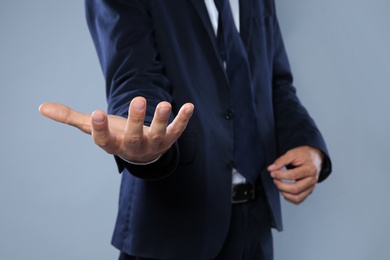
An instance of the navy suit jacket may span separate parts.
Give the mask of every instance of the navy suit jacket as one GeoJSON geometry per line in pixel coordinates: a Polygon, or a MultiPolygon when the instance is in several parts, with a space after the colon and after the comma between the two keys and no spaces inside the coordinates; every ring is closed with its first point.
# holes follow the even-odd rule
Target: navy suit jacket
{"type": "MultiPolygon", "coordinates": [[[[233,155],[233,122],[226,115],[233,108],[230,88],[216,43],[216,39],[204,0],[86,0],[87,21],[96,47],[107,85],[108,113],[126,117],[130,100],[138,95],[147,98],[147,113],[145,124],[151,123],[156,105],[162,101],[172,102],[173,117],[184,103],[189,102],[195,104],[195,111],[185,131],[175,145],[157,162],[147,166],[139,166],[127,164],[116,157],[119,168],[123,172],[119,203],[119,212],[112,243],[119,249],[131,255],[156,258],[191,259],[212,258],[218,253],[225,239],[230,222],[233,155]]],[[[303,145],[313,146],[324,152],[326,158],[320,180],[325,179],[330,172],[330,164],[325,144],[318,129],[297,97],[292,82],[292,78],[277,19],[273,0],[241,0],[240,5],[240,34],[248,51],[259,123],[261,130],[259,136],[266,150],[266,165],[270,164],[280,155],[292,148],[303,145]]],[[[259,169],[259,179],[264,189],[272,217],[273,226],[281,231],[282,227],[279,193],[266,169],[259,169]]]]}

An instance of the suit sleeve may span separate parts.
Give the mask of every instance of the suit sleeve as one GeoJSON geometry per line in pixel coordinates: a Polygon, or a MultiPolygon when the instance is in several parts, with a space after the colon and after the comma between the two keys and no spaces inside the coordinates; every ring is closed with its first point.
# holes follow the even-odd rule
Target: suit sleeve
{"type": "Polygon", "coordinates": [[[275,30],[274,39],[273,80],[273,99],[275,115],[275,121],[279,153],[282,154],[293,148],[306,145],[314,147],[322,151],[325,156],[319,179],[320,182],[327,178],[331,171],[331,162],[327,148],[323,138],[315,123],[305,108],[303,107],[296,94],[296,90],[293,85],[293,79],[289,63],[282,38],[277,18],[275,18],[274,25],[275,30]]]}
{"type": "MultiPolygon", "coordinates": [[[[145,97],[147,101],[147,109],[145,119],[145,125],[150,125],[157,104],[162,101],[172,102],[170,84],[163,72],[164,68],[159,58],[159,54],[154,37],[153,22],[150,13],[150,7],[147,0],[85,0],[86,16],[88,25],[99,59],[106,82],[106,93],[108,105],[108,113],[127,117],[129,104],[134,97],[141,96],[145,97]]],[[[125,162],[119,158],[115,157],[120,173],[126,168],[132,174],[143,179],[158,179],[170,174],[178,163],[177,146],[174,145],[169,152],[158,161],[148,166],[136,166],[125,162]]],[[[170,123],[175,116],[171,115],[170,123]]]]}

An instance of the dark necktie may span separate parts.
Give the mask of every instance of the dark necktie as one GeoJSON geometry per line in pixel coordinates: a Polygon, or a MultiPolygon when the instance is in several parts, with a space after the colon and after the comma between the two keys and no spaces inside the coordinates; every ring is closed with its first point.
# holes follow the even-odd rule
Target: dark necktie
{"type": "Polygon", "coordinates": [[[222,58],[226,63],[226,72],[229,82],[233,101],[234,125],[234,152],[235,168],[253,184],[254,184],[264,164],[264,150],[260,140],[260,136],[258,122],[256,118],[254,97],[248,59],[246,50],[239,34],[235,26],[229,2],[229,0],[214,0],[219,13],[218,32],[217,39],[222,58]]]}

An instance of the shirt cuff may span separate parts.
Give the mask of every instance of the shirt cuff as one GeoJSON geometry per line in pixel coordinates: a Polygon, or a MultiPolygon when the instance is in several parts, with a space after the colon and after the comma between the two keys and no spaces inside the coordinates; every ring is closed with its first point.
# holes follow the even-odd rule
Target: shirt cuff
{"type": "Polygon", "coordinates": [[[157,158],[151,161],[142,163],[133,162],[125,159],[123,157],[119,156],[118,157],[124,161],[130,164],[137,165],[148,165],[156,162],[160,159],[162,155],[159,155],[157,158]]]}

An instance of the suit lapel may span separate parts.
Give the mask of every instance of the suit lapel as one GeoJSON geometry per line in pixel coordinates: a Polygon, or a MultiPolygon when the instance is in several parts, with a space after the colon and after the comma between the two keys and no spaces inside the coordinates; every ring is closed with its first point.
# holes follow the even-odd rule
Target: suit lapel
{"type": "Polygon", "coordinates": [[[205,28],[206,32],[215,52],[219,59],[220,56],[217,44],[216,43],[216,36],[212,25],[210,19],[207,8],[205,4],[204,0],[189,0],[192,4],[198,15],[204,28],[205,28]]]}
{"type": "Polygon", "coordinates": [[[240,34],[245,47],[247,51],[249,51],[251,40],[252,29],[253,23],[253,1],[251,0],[239,0],[240,10],[240,34]]]}
{"type": "Polygon", "coordinates": [[[214,45],[216,48],[215,39],[215,34],[212,26],[207,8],[204,2],[204,0],[190,0],[190,1],[194,7],[205,29],[210,40],[214,45]]]}

